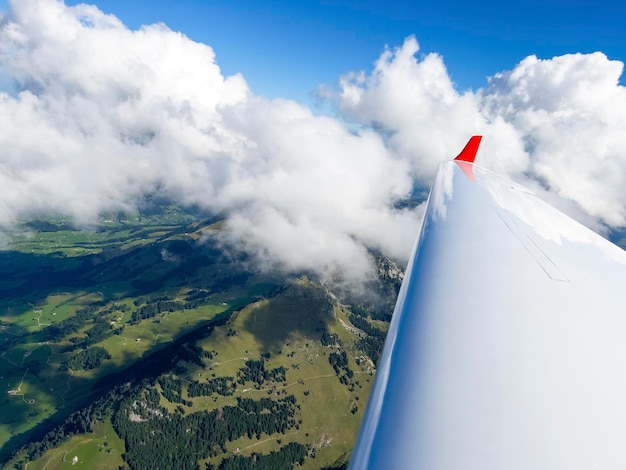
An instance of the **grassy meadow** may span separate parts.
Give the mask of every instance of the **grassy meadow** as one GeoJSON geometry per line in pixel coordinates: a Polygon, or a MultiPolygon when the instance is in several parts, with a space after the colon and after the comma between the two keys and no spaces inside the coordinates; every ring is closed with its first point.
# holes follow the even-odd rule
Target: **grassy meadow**
{"type": "Polygon", "coordinates": [[[64,420],[94,403],[117,386],[144,387],[147,376],[160,395],[159,405],[169,412],[189,415],[235,405],[238,397],[279,399],[292,394],[297,404],[297,426],[282,434],[241,437],[227,444],[225,454],[199,460],[200,469],[206,464],[218,466],[223,458],[234,455],[267,454],[295,441],[308,447],[304,468],[339,465],[348,459],[369,394],[375,366],[356,345],[360,335],[349,323],[350,308],[337,302],[323,287],[303,277],[288,284],[280,275],[251,273],[247,264],[224,254],[208,234],[221,226],[213,220],[202,221],[170,206],[152,214],[102,219],[100,225],[86,230],[73,229],[67,222],[48,219],[23,224],[22,230],[12,234],[10,243],[0,255],[0,461],[30,469],[62,469],[81,465],[85,468],[118,468],[124,465],[125,444],[113,428],[111,413],[91,423],[90,432],[69,433],[65,439],[50,441],[48,432],[62,433],[64,420]],[[233,395],[189,396],[187,386],[193,382],[205,383],[218,377],[239,377],[248,360],[262,359],[267,369],[285,368],[284,381],[247,382],[237,385],[233,395]],[[162,376],[183,382],[181,397],[185,406],[169,400],[159,381],[162,376]],[[176,353],[187,345],[201,348],[208,358],[194,362],[176,353]],[[344,371],[350,370],[350,378],[333,369],[329,357],[340,352],[347,358],[344,371]],[[42,449],[24,448],[11,457],[21,446],[42,440],[42,449]],[[331,335],[338,340],[325,346],[322,335],[331,335]]]}

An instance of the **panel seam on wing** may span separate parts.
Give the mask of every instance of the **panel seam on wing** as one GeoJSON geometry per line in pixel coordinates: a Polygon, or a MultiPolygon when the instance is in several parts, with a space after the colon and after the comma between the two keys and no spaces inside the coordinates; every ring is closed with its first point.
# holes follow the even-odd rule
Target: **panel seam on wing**
{"type": "Polygon", "coordinates": [[[565,282],[571,282],[569,278],[564,274],[554,262],[508,212],[499,207],[492,205],[492,207],[501,220],[509,229],[549,278],[556,281],[565,282]]]}

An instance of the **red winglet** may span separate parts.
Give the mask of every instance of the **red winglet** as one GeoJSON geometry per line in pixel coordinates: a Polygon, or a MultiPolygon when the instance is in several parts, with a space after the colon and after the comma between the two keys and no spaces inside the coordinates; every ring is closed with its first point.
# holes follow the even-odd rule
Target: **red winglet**
{"type": "Polygon", "coordinates": [[[472,136],[464,148],[461,152],[455,159],[455,161],[462,161],[470,163],[474,163],[475,158],[482,138],[482,136],[472,136]]]}

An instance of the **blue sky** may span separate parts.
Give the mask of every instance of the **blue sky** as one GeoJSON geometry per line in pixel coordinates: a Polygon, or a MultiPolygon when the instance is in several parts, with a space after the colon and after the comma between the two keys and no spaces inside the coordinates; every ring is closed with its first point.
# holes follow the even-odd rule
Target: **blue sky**
{"type": "MultiPolygon", "coordinates": [[[[415,35],[421,47],[420,54],[436,52],[442,55],[449,72],[460,91],[486,86],[486,78],[498,72],[511,69],[526,56],[534,54],[543,59],[568,53],[602,51],[612,59],[626,61],[626,7],[624,2],[613,0],[525,0],[514,2],[440,0],[423,2],[368,0],[360,1],[334,0],[264,1],[242,0],[219,1],[205,0],[151,1],[139,0],[98,0],[93,2],[103,11],[117,16],[133,30],[143,24],[162,22],[193,39],[211,45],[215,51],[218,63],[226,75],[242,72],[254,93],[270,97],[287,97],[309,105],[313,101],[309,96],[321,82],[332,86],[340,74],[355,70],[369,70],[386,46],[399,47],[406,36],[415,35]]],[[[82,2],[67,0],[65,4],[72,5],[82,2]]]]}

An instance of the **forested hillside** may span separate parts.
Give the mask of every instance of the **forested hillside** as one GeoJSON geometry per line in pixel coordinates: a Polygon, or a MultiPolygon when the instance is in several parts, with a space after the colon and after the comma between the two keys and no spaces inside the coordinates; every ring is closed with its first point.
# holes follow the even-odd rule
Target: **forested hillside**
{"type": "Polygon", "coordinates": [[[148,215],[111,217],[92,231],[74,229],[69,223],[50,219],[28,222],[26,232],[15,232],[7,250],[0,252],[0,360],[0,376],[8,391],[0,403],[0,456],[10,468],[57,468],[80,463],[89,468],[242,468],[341,467],[347,462],[365,406],[401,276],[391,262],[378,256],[379,278],[368,286],[369,297],[340,294],[304,275],[261,274],[241,255],[224,252],[214,236],[220,229],[218,220],[202,219],[175,206],[165,206],[148,215]]]}

